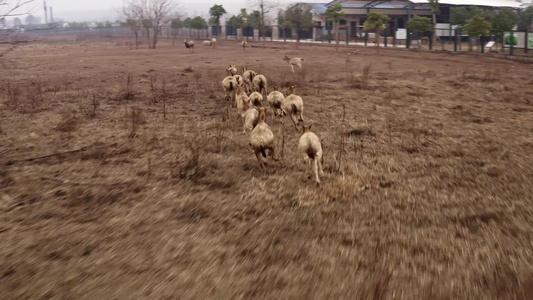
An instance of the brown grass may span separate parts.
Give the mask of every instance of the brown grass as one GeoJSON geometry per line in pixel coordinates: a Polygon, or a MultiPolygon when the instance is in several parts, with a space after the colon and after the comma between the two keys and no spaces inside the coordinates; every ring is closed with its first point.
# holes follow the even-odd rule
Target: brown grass
{"type": "Polygon", "coordinates": [[[0,290],[5,299],[35,298],[268,299],[530,299],[533,291],[532,205],[533,185],[533,110],[531,102],[533,70],[527,65],[492,58],[384,49],[377,55],[373,49],[362,49],[348,61],[331,47],[301,45],[284,51],[289,55],[305,57],[304,67],[291,74],[277,48],[250,48],[243,57],[235,57],[238,42],[220,41],[216,53],[199,47],[194,54],[163,41],[156,50],[142,49],[133,51],[121,41],[62,43],[34,43],[20,46],[7,57],[24,65],[1,72],[0,101],[0,290]],[[281,162],[269,162],[261,172],[236,113],[222,97],[223,70],[228,64],[247,65],[283,89],[294,83],[305,104],[304,117],[323,142],[325,175],[319,188],[303,175],[305,168],[296,150],[300,133],[292,130],[288,119],[279,120],[269,113],[266,118],[274,133],[281,162]]]}

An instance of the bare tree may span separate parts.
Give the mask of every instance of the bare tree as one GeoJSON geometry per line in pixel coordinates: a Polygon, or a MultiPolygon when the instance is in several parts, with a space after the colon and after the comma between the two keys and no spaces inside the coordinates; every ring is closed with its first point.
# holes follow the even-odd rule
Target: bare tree
{"type": "Polygon", "coordinates": [[[273,9],[278,7],[280,5],[279,4],[273,1],[265,0],[252,0],[254,4],[253,3],[254,6],[259,8],[260,16],[259,24],[259,28],[260,36],[262,36],[264,42],[266,39],[266,24],[268,20],[269,22],[269,14],[273,9]]]}
{"type": "Polygon", "coordinates": [[[161,31],[161,27],[165,22],[169,21],[174,14],[174,10],[177,8],[177,4],[172,0],[152,0],[148,7],[149,11],[149,15],[152,20],[153,34],[153,38],[152,47],[155,48],[157,43],[159,34],[161,31]]]}
{"type": "Polygon", "coordinates": [[[175,16],[174,11],[177,7],[177,4],[172,0],[124,0],[123,15],[129,20],[133,20],[130,27],[136,36],[137,40],[137,32],[142,27],[146,30],[149,48],[155,48],[157,44],[158,38],[161,31],[161,26],[175,16]],[[154,33],[150,41],[150,32],[154,33]]]}
{"type": "MultiPolygon", "coordinates": [[[[0,0],[0,25],[4,24],[7,17],[13,17],[18,16],[29,15],[36,6],[30,5],[36,1],[34,0],[0,0]]],[[[0,34],[0,43],[7,43],[11,44],[11,46],[0,51],[0,58],[9,52],[13,51],[15,48],[17,43],[20,42],[17,38],[12,38],[9,33],[6,32],[5,34],[0,34]]]]}

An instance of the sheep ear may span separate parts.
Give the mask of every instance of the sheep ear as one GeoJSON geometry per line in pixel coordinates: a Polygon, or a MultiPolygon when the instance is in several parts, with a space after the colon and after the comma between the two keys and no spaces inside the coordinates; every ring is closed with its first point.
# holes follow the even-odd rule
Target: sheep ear
{"type": "Polygon", "coordinates": [[[312,124],[309,124],[308,126],[309,130],[311,130],[312,124]]]}

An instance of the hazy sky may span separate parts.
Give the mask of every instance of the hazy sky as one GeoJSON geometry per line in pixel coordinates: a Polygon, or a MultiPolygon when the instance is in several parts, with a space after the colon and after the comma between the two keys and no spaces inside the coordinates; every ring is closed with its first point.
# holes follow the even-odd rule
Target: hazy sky
{"type": "MultiPolygon", "coordinates": [[[[108,20],[112,21],[118,18],[117,12],[123,5],[123,0],[46,0],[48,7],[53,7],[53,15],[55,20],[74,21],[88,21],[92,20],[101,21],[108,20]]],[[[208,18],[209,8],[216,4],[221,4],[229,12],[223,18],[229,17],[239,12],[241,8],[252,9],[257,0],[197,0],[193,1],[189,0],[176,0],[182,10],[187,16],[192,17],[199,15],[205,18],[208,18]]],[[[36,0],[32,7],[32,14],[42,20],[44,20],[43,0],[36,0]]],[[[275,0],[279,5],[280,8],[285,8],[287,4],[299,2],[307,2],[326,3],[330,1],[312,0],[275,0]]]]}

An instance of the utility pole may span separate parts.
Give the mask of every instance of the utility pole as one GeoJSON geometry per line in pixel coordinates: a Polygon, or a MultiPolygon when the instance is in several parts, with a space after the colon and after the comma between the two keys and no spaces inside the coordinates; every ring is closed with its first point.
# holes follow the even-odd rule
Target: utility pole
{"type": "Polygon", "coordinates": [[[48,24],[48,15],[46,1],[43,1],[44,10],[45,16],[45,24],[48,24]]]}

